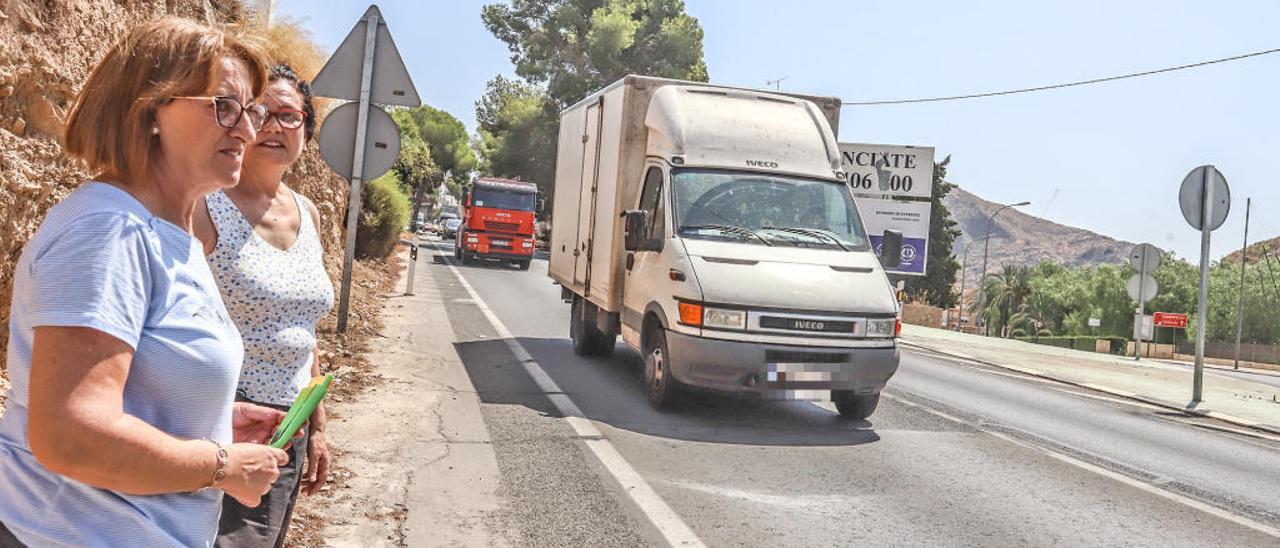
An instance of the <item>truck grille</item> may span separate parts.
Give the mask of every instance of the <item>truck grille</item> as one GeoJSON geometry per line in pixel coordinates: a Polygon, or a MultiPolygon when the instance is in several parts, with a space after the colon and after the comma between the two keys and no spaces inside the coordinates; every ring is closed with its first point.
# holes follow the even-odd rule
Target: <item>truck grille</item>
{"type": "Polygon", "coordinates": [[[486,229],[509,232],[515,232],[519,230],[521,224],[517,223],[494,221],[486,221],[484,223],[486,229]]]}
{"type": "Polygon", "coordinates": [[[808,332],[853,334],[855,322],[848,321],[808,319],[771,316],[761,316],[758,321],[761,328],[808,332]]]}

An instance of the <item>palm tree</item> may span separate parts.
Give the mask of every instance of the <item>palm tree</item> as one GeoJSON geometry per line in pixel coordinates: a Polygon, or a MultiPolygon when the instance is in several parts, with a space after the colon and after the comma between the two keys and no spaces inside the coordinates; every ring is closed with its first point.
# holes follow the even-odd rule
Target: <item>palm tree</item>
{"type": "Polygon", "coordinates": [[[1032,271],[1031,267],[1020,265],[1004,265],[1001,273],[988,276],[984,281],[984,290],[987,297],[986,309],[981,311],[989,319],[993,314],[999,319],[993,323],[998,328],[996,332],[1004,334],[1004,327],[1010,323],[1011,312],[1021,310],[1023,302],[1029,297],[1032,291],[1030,282],[1032,271]]]}
{"type": "Polygon", "coordinates": [[[1028,335],[1037,336],[1041,330],[1048,329],[1052,330],[1058,326],[1062,313],[1061,307],[1052,298],[1033,289],[1032,293],[1023,300],[1017,313],[1013,314],[1010,320],[1010,325],[1016,330],[1021,330],[1028,335]]]}

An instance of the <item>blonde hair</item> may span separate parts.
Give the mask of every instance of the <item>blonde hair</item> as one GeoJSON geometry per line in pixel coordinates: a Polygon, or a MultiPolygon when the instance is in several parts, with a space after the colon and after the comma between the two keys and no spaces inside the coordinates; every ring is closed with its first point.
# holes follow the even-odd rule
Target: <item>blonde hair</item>
{"type": "Polygon", "coordinates": [[[148,177],[158,143],[150,132],[156,120],[156,108],[176,96],[207,94],[214,88],[220,77],[222,58],[242,60],[248,67],[255,99],[261,95],[267,83],[268,61],[258,45],[235,34],[178,17],[165,17],[135,26],[113,47],[92,71],[69,115],[64,135],[64,149],[68,155],[82,159],[98,175],[129,182],[148,177]]]}

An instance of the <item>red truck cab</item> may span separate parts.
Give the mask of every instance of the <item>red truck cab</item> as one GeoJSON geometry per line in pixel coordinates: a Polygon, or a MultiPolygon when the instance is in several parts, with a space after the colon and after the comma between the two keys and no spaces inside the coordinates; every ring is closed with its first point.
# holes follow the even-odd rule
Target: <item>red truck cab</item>
{"type": "Polygon", "coordinates": [[[461,207],[462,221],[455,239],[455,257],[465,264],[477,259],[495,259],[508,261],[523,270],[529,269],[535,249],[535,218],[539,200],[536,185],[525,182],[492,178],[480,178],[475,180],[469,190],[464,194],[461,207]]]}

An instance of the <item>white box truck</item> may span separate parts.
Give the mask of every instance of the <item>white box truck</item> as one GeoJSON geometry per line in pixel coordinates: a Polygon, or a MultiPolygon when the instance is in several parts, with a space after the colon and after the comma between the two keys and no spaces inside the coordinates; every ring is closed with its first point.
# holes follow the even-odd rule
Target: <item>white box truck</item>
{"type": "MultiPolygon", "coordinates": [[[[833,401],[842,416],[862,419],[874,412],[881,390],[898,367],[898,302],[871,246],[842,171],[833,129],[838,123],[840,100],[629,75],[562,112],[554,189],[549,273],[571,305],[571,337],[577,354],[607,356],[613,351],[617,336],[643,356],[648,399],[663,408],[686,386],[782,398],[833,401]]],[[[899,258],[902,235],[886,232],[883,256],[899,258]]]]}

